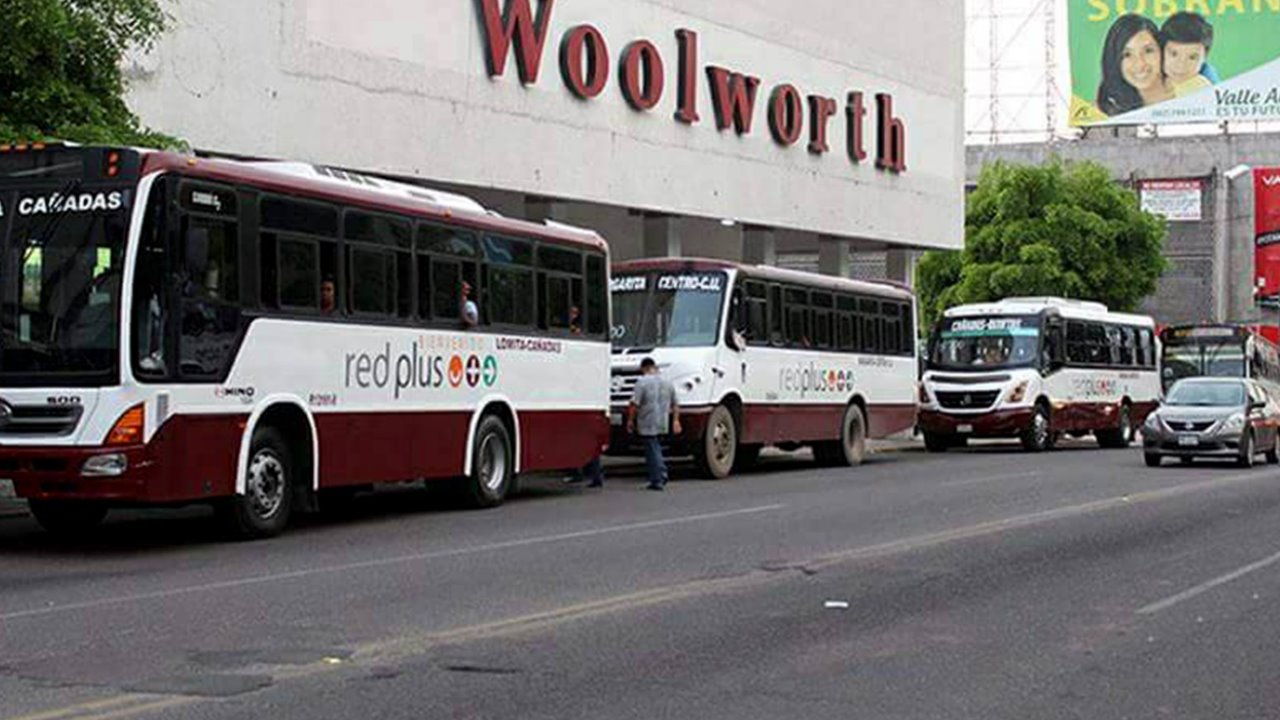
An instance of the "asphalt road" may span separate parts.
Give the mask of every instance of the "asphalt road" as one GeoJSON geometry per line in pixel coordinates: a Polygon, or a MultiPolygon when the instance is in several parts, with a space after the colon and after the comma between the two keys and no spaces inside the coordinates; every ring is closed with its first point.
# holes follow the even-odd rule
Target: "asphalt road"
{"type": "Polygon", "coordinates": [[[347,517],[311,519],[278,541],[223,545],[202,513],[130,515],[112,520],[92,543],[58,545],[23,518],[0,519],[0,719],[141,718],[732,718],[1280,718],[1280,471],[1223,466],[1144,468],[1139,451],[1103,451],[1084,446],[1037,457],[990,447],[936,457],[915,452],[889,453],[856,470],[820,470],[798,461],[779,461],[727,482],[675,481],[666,493],[645,492],[638,474],[615,472],[602,492],[540,479],[502,509],[483,512],[458,511],[440,493],[409,488],[367,497],[347,517]]]}

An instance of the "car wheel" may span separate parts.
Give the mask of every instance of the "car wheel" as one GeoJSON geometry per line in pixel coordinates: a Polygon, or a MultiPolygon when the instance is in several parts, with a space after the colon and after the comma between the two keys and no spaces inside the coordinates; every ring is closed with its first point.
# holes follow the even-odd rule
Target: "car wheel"
{"type": "Polygon", "coordinates": [[[1163,459],[1161,455],[1156,453],[1145,453],[1144,458],[1146,466],[1151,467],[1160,467],[1163,459]]]}
{"type": "Polygon", "coordinates": [[[1280,433],[1277,433],[1274,437],[1270,447],[1265,454],[1266,462],[1273,465],[1280,464],[1280,433]]]}
{"type": "Polygon", "coordinates": [[[1253,468],[1255,461],[1256,449],[1254,437],[1252,431],[1246,431],[1242,438],[1240,448],[1240,454],[1237,463],[1240,468],[1253,468]]]}

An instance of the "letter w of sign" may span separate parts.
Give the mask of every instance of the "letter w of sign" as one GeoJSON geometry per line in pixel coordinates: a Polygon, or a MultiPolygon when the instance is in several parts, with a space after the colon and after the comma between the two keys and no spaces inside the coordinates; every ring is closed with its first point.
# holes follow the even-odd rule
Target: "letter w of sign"
{"type": "Polygon", "coordinates": [[[739,74],[720,67],[711,66],[707,68],[717,121],[718,129],[722,131],[733,127],[739,135],[749,134],[751,131],[757,92],[760,82],[759,78],[739,74]]]}
{"type": "Polygon", "coordinates": [[[504,74],[510,49],[514,43],[516,51],[516,59],[521,82],[527,85],[536,83],[538,76],[552,11],[555,0],[540,0],[539,10],[535,21],[529,0],[506,0],[505,13],[499,9],[499,0],[477,0],[487,47],[486,58],[490,77],[499,77],[504,74]]]}

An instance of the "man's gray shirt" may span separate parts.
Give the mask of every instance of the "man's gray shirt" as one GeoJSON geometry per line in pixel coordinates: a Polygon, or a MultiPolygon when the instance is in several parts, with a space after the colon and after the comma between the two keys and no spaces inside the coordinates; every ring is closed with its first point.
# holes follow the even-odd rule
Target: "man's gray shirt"
{"type": "Polygon", "coordinates": [[[635,387],[632,403],[637,407],[636,426],[636,433],[643,437],[654,437],[669,434],[669,422],[675,400],[675,391],[672,384],[659,375],[645,375],[640,378],[635,387]]]}

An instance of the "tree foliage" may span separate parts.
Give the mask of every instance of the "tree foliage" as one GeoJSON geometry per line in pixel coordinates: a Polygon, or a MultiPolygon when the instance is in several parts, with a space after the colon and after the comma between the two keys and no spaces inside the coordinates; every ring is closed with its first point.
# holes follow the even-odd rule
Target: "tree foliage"
{"type": "Polygon", "coordinates": [[[159,0],[0,0],[0,139],[0,143],[59,139],[85,143],[172,147],[180,142],[145,128],[124,102],[126,84],[122,69],[125,53],[131,50],[149,50],[168,20],[159,0]]]}
{"type": "Polygon", "coordinates": [[[1065,164],[1055,159],[1040,167],[997,163],[986,167],[968,201],[966,220],[966,248],[961,252],[932,252],[925,255],[918,268],[917,285],[924,319],[931,326],[945,309],[958,304],[991,301],[1011,296],[1058,296],[1102,302],[1115,311],[1132,311],[1154,290],[1167,265],[1162,252],[1167,229],[1162,219],[1140,210],[1137,194],[1113,181],[1105,168],[1095,163],[1065,164]]]}

